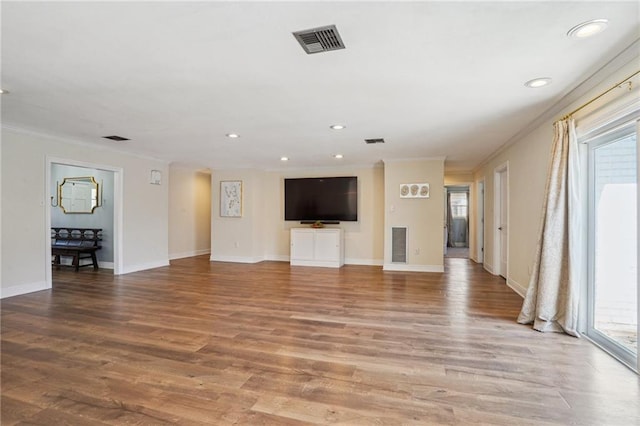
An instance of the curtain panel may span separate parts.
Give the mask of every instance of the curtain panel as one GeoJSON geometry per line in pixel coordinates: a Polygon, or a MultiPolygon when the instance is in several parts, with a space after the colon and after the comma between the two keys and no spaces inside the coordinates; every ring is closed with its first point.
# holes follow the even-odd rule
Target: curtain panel
{"type": "Polygon", "coordinates": [[[523,324],[533,323],[533,329],[543,332],[562,332],[578,337],[578,305],[580,294],[581,267],[579,254],[581,250],[581,222],[579,184],[580,175],[578,145],[573,118],[554,123],[554,136],[543,207],[542,221],[540,229],[533,270],[523,305],[517,321],[523,324]]]}

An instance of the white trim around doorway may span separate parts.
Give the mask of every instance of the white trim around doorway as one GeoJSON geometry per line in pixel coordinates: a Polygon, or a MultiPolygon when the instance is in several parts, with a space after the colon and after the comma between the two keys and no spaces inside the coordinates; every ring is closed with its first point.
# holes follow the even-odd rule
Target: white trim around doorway
{"type": "Polygon", "coordinates": [[[508,282],[509,278],[508,270],[509,260],[509,202],[508,198],[509,192],[509,163],[505,162],[494,169],[494,190],[493,239],[493,274],[503,276],[508,282]],[[501,261],[501,253],[502,249],[500,224],[502,201],[502,190],[500,176],[504,172],[507,197],[506,204],[506,213],[505,224],[507,232],[506,245],[506,263],[505,270],[502,272],[501,261]]]}
{"type": "Polygon", "coordinates": [[[475,234],[476,248],[476,256],[474,260],[478,263],[485,264],[484,253],[485,229],[484,225],[485,209],[485,177],[475,182],[476,192],[476,230],[475,234]]]}
{"type": "MultiPolygon", "coordinates": [[[[55,157],[47,156],[45,163],[45,205],[49,206],[50,200],[48,199],[51,186],[51,165],[57,164],[88,168],[113,172],[114,174],[114,240],[113,244],[114,254],[114,260],[113,265],[114,275],[122,275],[123,254],[123,168],[119,167],[55,157]]],[[[51,208],[45,208],[45,235],[43,236],[46,242],[45,247],[44,260],[46,283],[47,289],[52,287],[51,252],[49,241],[51,237],[51,208]]]]}

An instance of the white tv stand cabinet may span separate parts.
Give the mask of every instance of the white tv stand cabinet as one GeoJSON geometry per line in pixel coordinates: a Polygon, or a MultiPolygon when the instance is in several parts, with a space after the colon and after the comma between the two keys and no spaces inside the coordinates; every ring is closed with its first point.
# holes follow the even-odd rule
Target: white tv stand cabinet
{"type": "Polygon", "coordinates": [[[338,268],[344,265],[344,245],[342,229],[336,228],[292,228],[290,242],[291,246],[290,255],[290,264],[293,266],[309,266],[338,268]]]}

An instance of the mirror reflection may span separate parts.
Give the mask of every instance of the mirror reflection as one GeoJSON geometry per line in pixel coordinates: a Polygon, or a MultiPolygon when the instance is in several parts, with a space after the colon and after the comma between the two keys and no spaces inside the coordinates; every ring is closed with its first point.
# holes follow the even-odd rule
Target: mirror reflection
{"type": "Polygon", "coordinates": [[[99,207],[99,186],[93,177],[69,177],[64,179],[62,183],[58,185],[58,193],[59,205],[65,213],[93,213],[96,207],[99,207]]]}

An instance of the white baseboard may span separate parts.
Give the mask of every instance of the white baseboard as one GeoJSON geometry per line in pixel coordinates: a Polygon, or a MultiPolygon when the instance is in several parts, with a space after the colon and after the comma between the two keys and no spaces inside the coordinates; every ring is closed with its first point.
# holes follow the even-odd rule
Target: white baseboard
{"type": "Polygon", "coordinates": [[[265,262],[266,261],[271,261],[288,262],[290,261],[290,257],[285,255],[268,255],[264,257],[265,262]]]}
{"type": "MultiPolygon", "coordinates": [[[[108,262],[100,260],[98,260],[98,262],[99,268],[104,269],[114,269],[114,263],[112,262],[108,262]]],[[[60,264],[64,266],[72,266],[72,258],[68,257],[62,257],[60,260],[60,264]]],[[[82,259],[82,261],[81,266],[88,265],[92,265],[92,263],[89,258],[87,262],[87,259],[82,259]]]]}
{"type": "Polygon", "coordinates": [[[376,266],[382,266],[384,263],[383,259],[367,259],[349,258],[345,258],[345,262],[343,263],[350,265],[355,265],[376,266]]]}
{"type": "Polygon", "coordinates": [[[263,257],[252,257],[234,256],[214,255],[210,255],[210,261],[228,262],[237,263],[257,263],[266,259],[263,257]]]}
{"type": "MultiPolygon", "coordinates": [[[[267,261],[290,262],[290,256],[284,255],[266,255],[263,257],[250,257],[234,256],[212,255],[210,261],[230,262],[237,263],[258,263],[263,261],[267,261]]],[[[343,264],[354,265],[379,266],[383,265],[383,259],[367,259],[347,258],[343,264]]]]}
{"type": "Polygon", "coordinates": [[[319,267],[332,268],[339,268],[343,265],[338,261],[329,261],[307,260],[294,260],[290,262],[291,267],[292,266],[319,267]]]}
{"type": "Polygon", "coordinates": [[[521,285],[521,284],[510,278],[506,280],[506,284],[524,299],[524,298],[526,294],[527,288],[521,285]]]}
{"type": "Polygon", "coordinates": [[[400,264],[396,264],[388,263],[383,265],[383,271],[390,271],[413,272],[427,272],[444,273],[444,265],[422,265],[400,264]]]}
{"type": "Polygon", "coordinates": [[[113,270],[114,268],[114,263],[112,262],[98,261],[99,267],[99,268],[104,269],[109,269],[113,270]]]}
{"type": "Polygon", "coordinates": [[[200,249],[202,250],[197,250],[185,252],[170,254],[169,255],[169,259],[172,260],[198,256],[208,254],[210,254],[211,250],[209,249],[200,249]]]}
{"type": "Polygon", "coordinates": [[[151,262],[133,265],[127,265],[122,268],[121,274],[126,274],[145,270],[157,268],[162,267],[169,266],[169,259],[162,261],[151,262]]]}
{"type": "Polygon", "coordinates": [[[4,288],[0,288],[0,299],[11,297],[34,292],[45,290],[52,288],[47,285],[46,281],[39,282],[27,284],[8,287],[4,288]]]}
{"type": "Polygon", "coordinates": [[[484,264],[483,262],[483,268],[488,272],[493,275],[496,275],[493,270],[492,265],[489,264],[485,262],[484,264]]]}
{"type": "MultiPolygon", "coordinates": [[[[344,263],[346,265],[354,265],[377,266],[383,266],[383,259],[367,259],[349,258],[345,258],[344,263]]],[[[266,255],[263,260],[267,261],[271,261],[290,262],[290,256],[282,255],[266,255]]]]}

